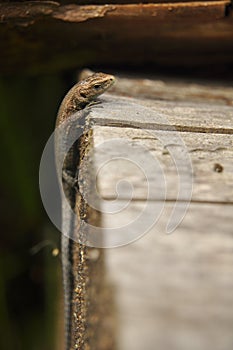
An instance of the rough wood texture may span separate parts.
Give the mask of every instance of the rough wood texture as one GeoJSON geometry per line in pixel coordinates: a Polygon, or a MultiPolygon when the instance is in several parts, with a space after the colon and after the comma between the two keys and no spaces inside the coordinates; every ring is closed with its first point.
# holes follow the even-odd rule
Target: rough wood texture
{"type": "Polygon", "coordinates": [[[61,5],[57,2],[43,1],[39,2],[7,3],[0,4],[0,32],[1,50],[0,65],[2,74],[8,74],[25,72],[34,73],[41,71],[55,71],[63,68],[78,67],[89,64],[124,64],[157,63],[165,66],[169,65],[188,66],[208,64],[231,66],[233,61],[232,34],[233,23],[229,0],[215,1],[155,4],[99,5],[61,5]]]}
{"type": "MultiPolygon", "coordinates": [[[[164,235],[165,227],[173,205],[166,205],[161,218],[154,228],[147,234],[136,242],[124,247],[107,250],[106,261],[109,277],[115,287],[115,302],[117,306],[118,328],[118,338],[117,350],[139,350],[143,349],[152,350],[156,349],[169,350],[231,350],[233,345],[232,327],[233,323],[233,300],[232,291],[233,285],[232,278],[233,254],[232,219],[233,205],[191,204],[187,214],[180,226],[171,236],[164,235]]],[[[127,218],[123,216],[112,215],[110,219],[106,217],[105,225],[119,227],[120,223],[127,223],[127,218]]],[[[141,202],[131,202],[131,215],[141,212],[143,206],[141,202]]],[[[127,212],[128,220],[130,216],[130,210],[127,212]]]]}
{"type": "Polygon", "coordinates": [[[106,112],[106,116],[101,116],[101,109],[97,110],[93,116],[93,120],[97,125],[114,126],[129,126],[133,128],[140,128],[152,130],[162,130],[179,131],[183,132],[187,131],[207,133],[213,133],[232,134],[233,130],[232,125],[232,107],[228,106],[200,104],[189,102],[180,103],[182,102],[158,101],[138,98],[138,99],[109,96],[106,94],[102,99],[104,103],[103,107],[106,112]],[[132,113],[137,110],[137,113],[132,113]]]}
{"type": "MultiPolygon", "coordinates": [[[[231,85],[227,86],[226,84],[216,83],[216,84],[205,81],[201,81],[188,79],[179,80],[160,77],[157,75],[151,81],[152,77],[145,78],[136,78],[133,76],[126,78],[121,76],[117,84],[112,87],[111,91],[115,94],[123,96],[128,96],[130,91],[130,96],[156,100],[175,101],[193,102],[223,105],[233,105],[233,89],[231,85]]],[[[89,70],[82,70],[83,77],[86,77],[91,74],[89,70]]],[[[163,103],[162,109],[165,107],[163,103]]],[[[195,104],[196,108],[197,104],[195,104]]]]}
{"type": "MultiPolygon", "coordinates": [[[[134,4],[141,3],[139,4],[146,3],[161,3],[161,0],[154,0],[150,1],[146,0],[109,0],[108,3],[109,4],[134,4]]],[[[106,4],[106,1],[102,0],[79,0],[78,3],[80,5],[95,4],[97,5],[106,4]]],[[[62,0],[58,2],[61,4],[72,4],[75,2],[71,0],[62,0]]],[[[172,3],[179,2],[181,1],[175,0],[166,0],[162,2],[165,3],[172,3]]],[[[190,0],[185,0],[182,2],[187,2],[190,0]]],[[[195,1],[200,2],[200,0],[194,0],[195,3],[195,1]]],[[[210,1],[212,0],[208,0],[206,1],[210,1]]],[[[220,1],[222,1],[222,0],[218,0],[220,1]]]]}
{"type": "Polygon", "coordinates": [[[51,18],[58,19],[68,22],[83,22],[95,18],[99,18],[103,17],[112,19],[116,17],[120,19],[128,19],[136,17],[143,19],[143,17],[155,17],[158,21],[166,19],[170,19],[176,22],[181,19],[188,21],[191,19],[196,22],[195,16],[197,15],[200,21],[207,18],[210,20],[224,18],[226,6],[230,4],[230,0],[218,0],[218,1],[175,3],[145,4],[135,5],[137,4],[115,5],[102,5],[98,6],[94,5],[80,5],[72,4],[63,6],[59,6],[59,3],[51,1],[40,1],[36,2],[30,1],[19,4],[17,2],[8,4],[9,3],[0,4],[1,18],[1,23],[12,21],[19,24],[29,25],[41,19],[41,16],[50,16],[51,18]]]}
{"type": "MultiPolygon", "coordinates": [[[[177,92],[167,101],[153,100],[151,92],[157,83],[149,80],[148,94],[144,91],[144,98],[134,98],[111,95],[103,96],[101,105],[94,105],[89,116],[89,123],[93,128],[92,140],[94,148],[93,158],[84,160],[88,165],[91,160],[93,180],[98,173],[98,202],[102,211],[102,227],[116,229],[115,245],[123,243],[119,238],[125,226],[127,236],[134,240],[134,232],[130,225],[138,220],[139,233],[143,237],[124,247],[106,250],[105,259],[108,275],[108,282],[113,285],[113,296],[115,307],[117,324],[116,329],[117,349],[122,350],[160,349],[165,350],[231,350],[233,345],[233,299],[231,291],[233,287],[232,279],[233,269],[232,202],[233,174],[232,162],[233,156],[233,111],[228,88],[224,89],[219,88],[215,103],[212,89],[199,85],[200,91],[194,95],[198,97],[204,88],[208,101],[193,102],[191,93],[186,92],[187,100],[174,102],[172,98],[179,100],[179,89],[180,83],[177,83],[177,92]],[[176,161],[181,156],[184,145],[191,160],[193,172],[191,174],[184,165],[178,167],[180,178],[189,182],[193,174],[193,194],[189,208],[178,228],[170,235],[166,235],[168,221],[172,214],[176,201],[181,205],[185,200],[177,195],[177,185],[179,181],[171,156],[175,154],[176,161]],[[156,183],[156,175],[159,171],[159,167],[152,171],[148,178],[153,184],[155,196],[150,197],[151,214],[154,221],[154,227],[147,227],[151,217],[140,217],[148,200],[143,171],[138,173],[131,163],[132,154],[137,154],[135,159],[145,161],[148,151],[157,159],[166,177],[167,198],[157,196],[162,186],[161,177],[156,183]],[[116,199],[116,183],[123,178],[134,186],[136,196],[132,198],[127,186],[121,188],[123,195],[116,199]],[[119,145],[119,141],[128,141],[131,151],[119,145]],[[144,153],[140,153],[136,146],[139,143],[147,148],[144,153]],[[113,204],[117,210],[112,212],[113,204]],[[110,159],[106,163],[106,154],[110,159]]],[[[94,197],[95,188],[87,188],[84,183],[82,190],[88,199],[94,197]]]]}
{"type": "MultiPolygon", "coordinates": [[[[104,250],[90,247],[75,242],[72,249],[74,282],[72,300],[71,333],[71,344],[70,349],[87,350],[91,349],[100,350],[104,350],[115,349],[114,321],[114,303],[113,305],[111,286],[106,278],[106,272],[104,262],[104,250]]],[[[92,164],[88,162],[84,163],[82,159],[86,157],[90,160],[89,153],[93,147],[91,135],[87,133],[81,138],[79,151],[80,157],[79,185],[81,190],[84,186],[87,191],[91,191],[94,186],[92,174],[92,164]]],[[[77,231],[79,236],[85,235],[81,220],[92,225],[101,226],[101,214],[89,206],[77,191],[76,200],[76,212],[79,218],[77,231]]]]}
{"type": "MultiPolygon", "coordinates": [[[[127,128],[113,127],[95,127],[93,135],[96,143],[96,147],[103,142],[103,138],[106,142],[114,139],[127,140],[129,147],[133,150],[138,143],[143,147],[142,153],[138,153],[138,164],[142,163],[149,149],[151,154],[162,166],[163,171],[166,177],[166,199],[170,201],[175,201],[181,188],[177,187],[179,182],[178,175],[182,177],[184,182],[188,183],[193,181],[192,196],[192,201],[201,202],[228,202],[233,203],[233,135],[217,134],[205,134],[185,132],[181,135],[184,145],[180,144],[174,136],[172,131],[160,131],[142,130],[127,128]],[[181,153],[185,145],[190,158],[192,167],[191,168],[189,174],[184,174],[189,170],[184,166],[177,170],[177,165],[171,155],[176,159],[177,154],[181,153]],[[221,164],[223,171],[219,174],[215,169],[215,164],[221,164]]],[[[132,200],[144,200],[146,197],[148,182],[147,176],[143,176],[141,169],[128,161],[126,155],[126,160],[123,158],[108,163],[101,171],[99,178],[101,179],[98,188],[102,197],[109,200],[117,199],[126,199],[131,198],[132,187],[126,187],[123,194],[116,194],[116,188],[112,185],[123,179],[130,182],[133,187],[132,200]]],[[[162,191],[163,181],[159,181],[158,175],[156,172],[156,164],[152,163],[150,169],[150,181],[155,191],[152,193],[150,198],[156,200],[161,200],[165,199],[162,191]]],[[[106,156],[101,152],[95,154],[95,162],[97,168],[101,167],[106,156]]],[[[112,144],[110,141],[105,150],[109,153],[110,159],[114,157],[116,150],[112,148],[112,144]]],[[[124,145],[119,145],[121,153],[124,155],[124,145]]],[[[231,122],[233,123],[233,111],[231,122]]],[[[180,200],[185,199],[181,197],[180,200]]]]}

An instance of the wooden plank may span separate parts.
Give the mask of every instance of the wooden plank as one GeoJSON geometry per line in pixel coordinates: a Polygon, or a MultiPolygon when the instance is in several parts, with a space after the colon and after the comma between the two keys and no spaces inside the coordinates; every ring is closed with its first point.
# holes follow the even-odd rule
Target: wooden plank
{"type": "MultiPolygon", "coordinates": [[[[174,101],[192,102],[211,104],[233,105],[233,89],[231,85],[226,85],[226,83],[215,83],[208,81],[204,81],[199,79],[181,78],[178,79],[161,76],[161,78],[158,73],[155,75],[149,75],[151,76],[141,78],[133,76],[123,77],[124,76],[117,77],[117,83],[111,88],[111,92],[118,95],[124,96],[137,97],[157,100],[174,101]]],[[[82,71],[82,77],[88,77],[92,72],[87,69],[82,71]]]]}
{"type": "MultiPolygon", "coordinates": [[[[159,349],[182,350],[231,350],[233,343],[232,327],[233,323],[233,296],[232,292],[233,284],[233,255],[232,216],[233,206],[202,204],[196,204],[192,203],[183,221],[177,230],[171,235],[164,235],[164,228],[173,206],[167,203],[158,224],[146,235],[132,244],[119,248],[106,250],[106,264],[108,271],[108,277],[115,289],[114,297],[117,308],[118,330],[117,349],[124,350],[159,349]]],[[[119,227],[143,209],[143,202],[131,202],[128,210],[112,216],[103,215],[106,227],[119,227]]],[[[107,211],[107,207],[103,207],[103,211],[107,211]]]]}
{"type": "MultiPolygon", "coordinates": [[[[109,4],[117,4],[115,5],[124,4],[126,5],[131,4],[148,4],[148,3],[148,1],[144,0],[109,0],[108,3],[109,4]]],[[[78,4],[81,5],[89,5],[87,4],[96,5],[105,5],[107,1],[103,0],[79,0],[78,4]]],[[[160,0],[151,0],[149,3],[173,3],[180,2],[180,0],[164,0],[163,2],[160,0]]],[[[63,5],[68,4],[73,4],[73,1],[71,0],[60,0],[59,3],[63,5]]],[[[199,0],[195,0],[191,2],[202,2],[199,0]]],[[[181,2],[190,2],[189,0],[185,0],[181,2]]],[[[208,3],[208,1],[213,1],[211,0],[207,0],[208,3]]],[[[222,0],[218,0],[220,1],[222,1],[222,0]]],[[[206,1],[202,1],[205,2],[206,2],[206,1]]]]}
{"type": "Polygon", "coordinates": [[[93,134],[96,150],[94,156],[96,168],[101,170],[99,177],[102,179],[98,186],[101,196],[106,199],[114,199],[118,195],[122,199],[132,198],[132,188],[126,186],[121,194],[116,194],[116,185],[122,178],[133,186],[133,199],[146,199],[148,195],[148,184],[154,189],[150,194],[150,199],[165,200],[187,200],[187,191],[182,194],[179,187],[190,188],[190,200],[200,202],[232,202],[233,194],[233,128],[233,108],[228,106],[204,104],[198,104],[191,102],[174,102],[125,98],[108,95],[102,98],[101,108],[93,106],[90,116],[90,124],[94,123],[93,134]],[[140,168],[141,164],[149,157],[153,157],[148,160],[147,174],[143,174],[140,168]],[[115,139],[127,141],[129,149],[125,150],[125,143],[114,146],[115,139]],[[124,159],[111,160],[118,156],[122,154],[124,159]],[[98,147],[104,147],[104,151],[98,151],[98,147]]]}
{"type": "Polygon", "coordinates": [[[86,6],[70,5],[58,8],[54,13],[52,17],[71,22],[77,22],[89,20],[90,18],[104,17],[108,19],[114,20],[114,18],[131,20],[136,17],[142,18],[155,18],[158,23],[158,21],[171,20],[179,22],[179,20],[189,21],[191,19],[196,21],[198,15],[198,20],[201,21],[208,17],[208,20],[224,18],[226,6],[230,4],[228,0],[220,0],[222,1],[200,2],[169,3],[149,4],[133,4],[101,5],[97,6],[89,5],[86,6]]]}
{"type": "MultiPolygon", "coordinates": [[[[2,74],[8,74],[26,72],[37,74],[39,70],[49,72],[71,67],[81,67],[91,64],[101,66],[120,63],[125,66],[135,64],[158,64],[164,66],[177,66],[181,67],[208,64],[215,65],[214,71],[227,65],[231,66],[233,61],[232,36],[233,21],[229,5],[230,1],[187,2],[159,4],[97,5],[80,6],[75,4],[60,6],[55,2],[44,1],[40,2],[8,3],[0,3],[0,34],[1,50],[0,65],[2,74]]],[[[204,72],[210,71],[205,68],[204,72]]]]}
{"type": "MultiPolygon", "coordinates": [[[[114,249],[105,250],[105,263],[108,273],[107,281],[112,287],[111,291],[112,309],[116,322],[115,327],[116,349],[122,350],[157,349],[186,350],[231,350],[233,343],[232,329],[233,321],[232,275],[233,271],[232,201],[233,189],[233,120],[232,107],[228,104],[229,94],[225,105],[215,101],[199,103],[192,101],[192,91],[187,99],[179,99],[179,91],[174,100],[164,101],[140,97],[134,98],[111,95],[101,97],[101,104],[90,105],[87,123],[91,129],[83,139],[79,171],[79,188],[85,209],[83,216],[87,222],[91,223],[96,214],[101,215],[98,225],[89,226],[88,236],[89,242],[99,243],[95,247],[119,247],[114,249]],[[166,235],[172,219],[173,229],[172,234],[166,235]],[[149,197],[146,184],[152,183],[149,197]],[[132,184],[134,192],[131,197],[132,184]]],[[[98,297],[95,292],[86,304],[89,311],[98,297]]],[[[83,266],[76,264],[76,275],[82,269],[89,267],[87,260],[83,266]]],[[[77,259],[81,259],[82,254],[77,251],[77,259]]],[[[109,318],[109,324],[114,324],[114,320],[109,318]]]]}
{"type": "Polygon", "coordinates": [[[179,102],[152,100],[140,98],[136,99],[116,96],[106,94],[102,98],[103,104],[101,109],[96,109],[91,115],[93,122],[98,125],[139,128],[153,130],[188,131],[193,132],[214,133],[233,134],[233,110],[231,106],[222,106],[217,104],[213,105],[205,104],[198,104],[191,102],[184,103],[179,102]]]}
{"type": "Polygon", "coordinates": [[[30,20],[39,20],[41,16],[50,16],[55,19],[59,19],[68,22],[80,22],[103,17],[112,19],[117,18],[122,18],[131,19],[135,17],[143,18],[154,17],[158,21],[162,20],[162,21],[171,19],[175,21],[182,19],[186,21],[193,19],[197,16],[199,21],[208,17],[208,20],[224,18],[226,6],[230,4],[230,0],[220,0],[216,1],[206,1],[170,3],[148,4],[137,4],[93,5],[78,5],[74,4],[59,6],[59,3],[50,1],[28,2],[21,4],[14,2],[9,4],[5,3],[0,4],[0,11],[1,15],[0,19],[0,23],[12,20],[17,22],[18,19],[22,20],[25,19],[25,24],[30,24],[30,20]]]}
{"type": "Polygon", "coordinates": [[[184,188],[193,185],[191,193],[192,201],[232,202],[233,194],[233,135],[216,135],[185,132],[178,134],[174,132],[142,130],[127,128],[100,127],[96,126],[93,130],[93,135],[96,148],[94,158],[96,169],[99,169],[98,180],[98,189],[101,196],[106,199],[113,199],[117,196],[126,199],[148,199],[148,186],[152,186],[153,190],[150,194],[150,199],[164,200],[175,200],[180,194],[180,200],[187,200],[187,192],[181,193],[181,181],[184,188]],[[116,184],[122,180],[130,182],[131,186],[125,186],[123,193],[116,193],[116,184]],[[217,172],[216,165],[222,166],[222,172],[217,172]],[[125,146],[125,140],[128,145],[126,151],[125,146]],[[183,151],[188,153],[182,156],[183,151]],[[163,190],[166,186],[166,194],[163,190]],[[113,145],[117,145],[117,150],[113,145]],[[148,164],[144,163],[148,160],[148,164]]]}

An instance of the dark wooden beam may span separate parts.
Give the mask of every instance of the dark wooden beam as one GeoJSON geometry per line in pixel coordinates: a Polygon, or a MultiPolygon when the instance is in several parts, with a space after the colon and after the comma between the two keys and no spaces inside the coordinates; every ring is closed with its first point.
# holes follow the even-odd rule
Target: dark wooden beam
{"type": "Polygon", "coordinates": [[[175,64],[188,66],[213,63],[218,64],[233,64],[233,50],[232,41],[233,19],[231,12],[227,12],[229,1],[219,1],[153,4],[103,5],[89,5],[85,6],[71,5],[59,5],[59,3],[49,1],[18,3],[0,3],[0,46],[1,50],[0,65],[0,73],[5,74],[25,72],[34,73],[41,71],[48,72],[91,64],[97,64],[109,65],[150,63],[170,66],[175,64]]]}

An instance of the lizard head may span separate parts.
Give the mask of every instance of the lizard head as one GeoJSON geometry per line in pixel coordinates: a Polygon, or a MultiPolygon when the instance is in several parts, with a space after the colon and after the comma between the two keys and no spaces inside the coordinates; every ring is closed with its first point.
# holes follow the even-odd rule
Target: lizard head
{"type": "Polygon", "coordinates": [[[84,103],[92,100],[96,98],[100,95],[104,93],[109,87],[113,85],[115,81],[115,77],[112,75],[107,74],[103,73],[95,73],[86,79],[80,82],[79,93],[79,97],[84,103]]]}

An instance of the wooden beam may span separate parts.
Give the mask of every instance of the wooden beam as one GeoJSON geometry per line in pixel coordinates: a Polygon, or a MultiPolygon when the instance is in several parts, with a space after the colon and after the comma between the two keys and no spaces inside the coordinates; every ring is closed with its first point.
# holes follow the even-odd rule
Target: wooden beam
{"type": "Polygon", "coordinates": [[[0,4],[0,46],[1,50],[0,65],[0,73],[5,74],[26,72],[33,73],[40,71],[45,71],[49,72],[67,68],[93,64],[97,65],[142,64],[158,64],[166,66],[179,65],[183,67],[202,64],[229,65],[233,64],[232,30],[233,22],[231,13],[227,14],[226,10],[230,4],[229,0],[219,1],[172,3],[160,4],[96,5],[79,6],[74,4],[61,6],[55,2],[49,2],[4,3],[0,4]]]}

